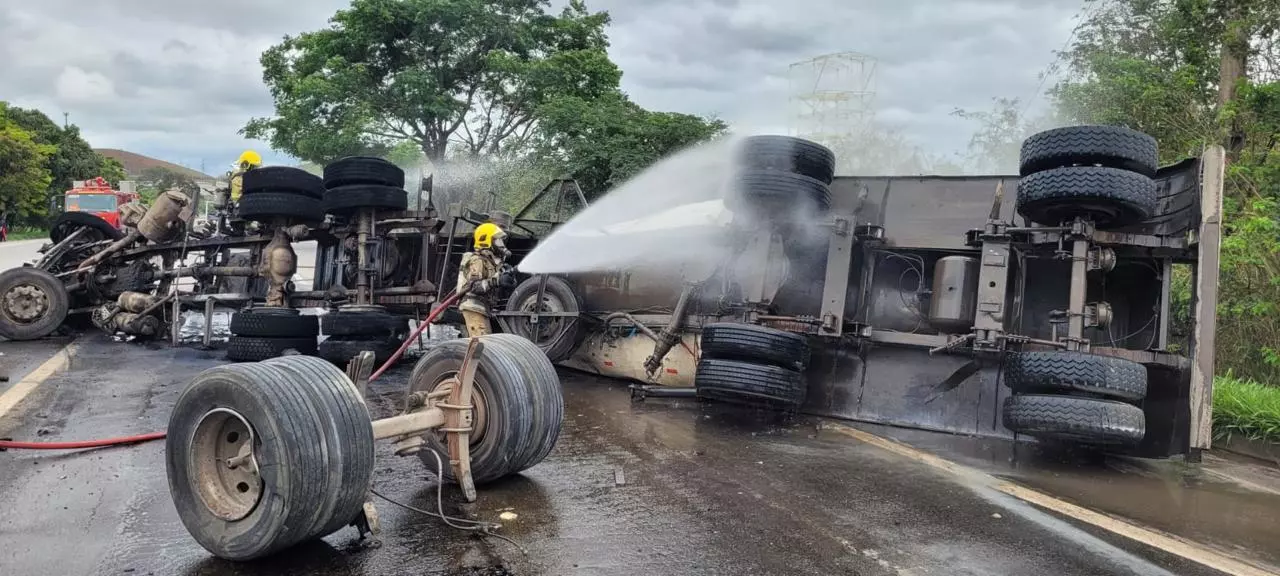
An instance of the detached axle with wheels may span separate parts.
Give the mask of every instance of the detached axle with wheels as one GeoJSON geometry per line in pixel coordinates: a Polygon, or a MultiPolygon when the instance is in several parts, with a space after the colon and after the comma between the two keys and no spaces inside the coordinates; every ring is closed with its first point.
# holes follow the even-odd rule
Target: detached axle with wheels
{"type": "Polygon", "coordinates": [[[178,398],[169,423],[166,456],[170,490],[181,521],[195,539],[215,556],[233,561],[261,558],[299,543],[326,536],[348,525],[364,527],[377,522],[368,517],[366,503],[371,487],[374,439],[394,439],[400,455],[419,454],[434,473],[438,456],[448,463],[441,475],[459,484],[468,501],[476,500],[475,485],[520,472],[540,462],[553,448],[561,426],[563,402],[553,365],[531,341],[502,334],[466,340],[445,341],[432,348],[415,366],[404,412],[389,418],[372,420],[359,388],[348,375],[324,360],[304,356],[286,356],[255,363],[222,366],[201,372],[178,398]]]}

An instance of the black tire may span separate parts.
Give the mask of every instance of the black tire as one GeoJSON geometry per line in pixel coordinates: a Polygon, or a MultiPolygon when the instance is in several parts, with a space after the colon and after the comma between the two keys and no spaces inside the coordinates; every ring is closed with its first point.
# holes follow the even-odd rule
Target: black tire
{"type": "Polygon", "coordinates": [[[270,338],[232,335],[228,341],[226,356],[228,360],[243,362],[257,362],[281,356],[288,350],[294,350],[303,355],[309,355],[313,356],[317,354],[317,339],[312,337],[270,338]]]}
{"type": "Polygon", "coordinates": [[[337,456],[342,457],[340,462],[331,461],[329,472],[330,485],[336,487],[327,503],[329,522],[322,526],[318,535],[326,535],[345,527],[361,513],[366,500],[373,470],[374,452],[374,440],[370,415],[354,384],[343,371],[318,358],[293,355],[266,360],[262,364],[294,372],[297,377],[294,381],[304,383],[298,387],[311,395],[314,406],[333,406],[331,410],[318,410],[319,415],[325,419],[326,442],[331,446],[338,446],[337,456]]]}
{"type": "Polygon", "coordinates": [[[1131,445],[1139,443],[1145,434],[1145,415],[1141,409],[1132,405],[1116,401],[1065,396],[1039,395],[1015,395],[1005,399],[1002,419],[1005,427],[1014,432],[1044,439],[1066,441],[1085,444],[1108,445],[1131,445]]]}
{"type": "Polygon", "coordinates": [[[745,171],[736,177],[734,191],[728,202],[730,208],[745,208],[771,220],[788,222],[805,220],[826,212],[830,207],[831,196],[827,185],[818,180],[803,175],[773,170],[745,171]]]}
{"type": "Polygon", "coordinates": [[[101,218],[91,213],[79,212],[64,212],[56,218],[50,228],[50,240],[56,243],[60,242],[80,228],[87,227],[91,229],[88,233],[81,235],[80,239],[87,243],[104,240],[118,240],[123,238],[123,233],[101,218]]]}
{"type": "Polygon", "coordinates": [[[780,170],[813,178],[825,184],[829,184],[833,181],[835,156],[831,150],[819,144],[799,138],[773,135],[749,136],[742,141],[739,153],[739,163],[742,168],[750,170],[780,170]]]}
{"type": "Polygon", "coordinates": [[[773,366],[730,360],[704,358],[698,362],[695,378],[695,386],[699,398],[751,405],[757,405],[793,409],[802,405],[807,394],[807,387],[801,372],[773,366]]]}
{"type": "Polygon", "coordinates": [[[1103,166],[1135,172],[1150,177],[1154,177],[1158,167],[1157,141],[1152,136],[1123,127],[1087,125],[1065,127],[1049,130],[1035,134],[1023,141],[1020,156],[1020,175],[1027,176],[1041,171],[1070,166],[1103,166]]]}
{"type": "Polygon", "coordinates": [[[258,168],[245,172],[242,177],[243,195],[248,196],[263,193],[286,193],[305,196],[318,200],[322,199],[326,188],[321,178],[298,168],[278,166],[258,168]]]}
{"type": "Polygon", "coordinates": [[[347,524],[360,509],[370,483],[373,459],[373,437],[367,409],[351,384],[295,358],[287,362],[224,366],[202,371],[180,395],[169,418],[165,455],[168,484],[180,520],[199,544],[218,558],[241,561],[264,557],[294,545],[327,535],[347,524]],[[207,478],[208,468],[202,472],[197,433],[206,417],[222,416],[228,409],[245,422],[253,435],[253,455],[257,465],[260,495],[243,517],[223,511],[219,516],[206,503],[198,477],[207,478]]]}
{"type": "Polygon", "coordinates": [[[400,211],[408,209],[408,195],[403,189],[389,186],[363,184],[339,187],[328,190],[325,195],[324,208],[325,213],[344,214],[354,210],[365,208],[400,211]]]}
{"type": "MultiPolygon", "coordinates": [[[[552,362],[559,362],[569,357],[586,334],[580,319],[566,317],[558,318],[541,317],[537,329],[525,318],[511,316],[507,321],[512,334],[528,339],[538,345],[552,362]]],[[[508,299],[506,307],[507,311],[532,311],[536,309],[543,312],[580,312],[584,307],[581,297],[569,282],[559,276],[547,276],[541,307],[536,307],[542,276],[534,276],[527,279],[515,288],[508,299]]]]}
{"type": "Polygon", "coordinates": [[[379,312],[348,312],[338,311],[321,316],[321,329],[324,335],[346,339],[353,337],[368,340],[372,340],[391,337],[409,323],[406,318],[379,312]]]}
{"type": "Polygon", "coordinates": [[[405,184],[405,175],[403,170],[388,161],[379,158],[367,157],[347,157],[329,164],[324,169],[324,186],[329,189],[358,184],[367,184],[387,186],[402,190],[405,184]]]}
{"type": "Polygon", "coordinates": [[[272,338],[315,337],[319,335],[319,324],[317,316],[312,316],[266,313],[254,309],[235,313],[231,317],[230,328],[231,335],[272,338]]]}
{"type": "Polygon", "coordinates": [[[1138,363],[1120,358],[1065,351],[1035,351],[1009,354],[1005,364],[1004,380],[1013,391],[1021,393],[1032,393],[1079,392],[1136,403],[1146,397],[1148,378],[1146,367],[1138,363]]]}
{"type": "MultiPolygon", "coordinates": [[[[473,402],[483,397],[484,423],[473,432],[471,447],[472,476],[475,483],[482,484],[522,471],[540,462],[553,447],[560,431],[563,417],[563,399],[554,367],[541,350],[529,340],[514,335],[494,334],[480,337],[486,348],[480,355],[474,384],[477,392],[473,402]]],[[[468,345],[468,339],[445,340],[429,348],[415,366],[409,380],[411,392],[430,390],[459,371],[468,345]]],[[[441,434],[427,434],[428,449],[419,453],[428,470],[436,471],[436,455],[441,456],[446,480],[456,481],[448,464],[448,451],[441,434]]]]}
{"type": "Polygon", "coordinates": [[[809,364],[810,348],[805,336],[762,326],[734,323],[712,323],[704,326],[701,335],[701,357],[705,359],[723,359],[770,365],[802,372],[809,364]]]}
{"type": "Polygon", "coordinates": [[[1030,221],[1044,225],[1055,226],[1081,216],[1091,219],[1099,229],[1123,227],[1141,222],[1151,217],[1157,206],[1156,183],[1148,177],[1122,169],[1099,167],[1069,167],[1043,171],[1021,178],[1018,185],[1017,211],[1030,221]]]}
{"type": "Polygon", "coordinates": [[[306,222],[320,222],[324,220],[324,212],[320,201],[306,196],[291,193],[271,192],[261,192],[255,194],[242,196],[237,208],[239,217],[243,219],[264,222],[280,217],[306,222]]]}
{"type": "Polygon", "coordinates": [[[372,351],[375,356],[375,362],[379,367],[388,360],[395,352],[401,343],[387,339],[379,340],[351,340],[343,339],[339,340],[331,338],[319,343],[318,353],[319,357],[341,368],[345,369],[350,360],[363,351],[372,351]]]}
{"type": "Polygon", "coordinates": [[[14,341],[33,340],[50,335],[62,324],[67,317],[70,305],[70,298],[63,283],[50,273],[34,267],[23,267],[8,270],[0,274],[0,337],[14,341]],[[20,308],[10,309],[9,297],[12,292],[14,303],[20,308]]]}

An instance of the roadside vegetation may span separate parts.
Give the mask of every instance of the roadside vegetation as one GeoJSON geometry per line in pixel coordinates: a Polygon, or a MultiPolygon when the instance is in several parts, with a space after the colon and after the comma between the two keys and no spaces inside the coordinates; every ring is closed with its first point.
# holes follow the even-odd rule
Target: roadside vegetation
{"type": "Polygon", "coordinates": [[[10,229],[7,236],[7,241],[16,241],[36,239],[47,239],[49,233],[48,229],[40,227],[23,226],[10,229]]]}
{"type": "Polygon", "coordinates": [[[76,125],[60,126],[39,110],[16,108],[0,100],[0,211],[8,212],[10,226],[16,230],[45,227],[58,199],[75,181],[102,176],[114,185],[126,177],[123,167],[117,161],[98,155],[80,135],[76,125]]]}
{"type": "Polygon", "coordinates": [[[1275,443],[1280,442],[1280,387],[1263,385],[1253,381],[1243,380],[1229,374],[1215,378],[1213,405],[1214,409],[1214,434],[1217,439],[1239,437],[1275,443]]]}

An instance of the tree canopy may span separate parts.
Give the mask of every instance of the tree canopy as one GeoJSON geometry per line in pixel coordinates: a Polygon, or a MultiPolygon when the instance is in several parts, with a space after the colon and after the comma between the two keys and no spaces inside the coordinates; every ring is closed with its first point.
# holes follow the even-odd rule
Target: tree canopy
{"type": "MultiPolygon", "coordinates": [[[[1280,135],[1280,4],[1267,0],[1090,0],[1074,41],[1062,55],[1065,76],[1050,92],[1066,121],[1125,125],[1157,137],[1163,162],[1199,155],[1207,144],[1222,143],[1229,152],[1219,304],[1218,366],[1241,376],[1274,383],[1280,381],[1280,263],[1280,162],[1275,151],[1280,135]]],[[[1181,300],[1189,302],[1188,277],[1178,277],[1181,300]]]]}
{"type": "Polygon", "coordinates": [[[0,210],[8,213],[11,218],[25,219],[37,214],[42,214],[46,209],[45,197],[51,178],[45,166],[49,158],[55,151],[54,147],[37,143],[32,135],[7,116],[7,109],[0,107],[0,210]]]}
{"type": "Polygon", "coordinates": [[[397,141],[413,141],[432,162],[446,158],[451,142],[473,155],[498,152],[523,144],[536,127],[538,107],[560,96],[594,97],[616,88],[621,73],[607,56],[604,28],[609,20],[606,13],[590,13],[580,0],[572,0],[559,15],[547,14],[548,0],[356,0],[332,17],[330,28],[289,37],[263,54],[264,78],[275,100],[276,117],[254,119],[242,130],[248,137],[268,139],[275,148],[319,164],[350,154],[386,153],[397,141]]]}
{"type": "Polygon", "coordinates": [[[51,177],[48,187],[49,196],[59,196],[72,186],[72,182],[102,176],[114,185],[126,177],[123,167],[117,162],[96,153],[80,134],[79,128],[74,125],[63,127],[56,124],[46,115],[38,110],[13,107],[0,103],[5,115],[15,124],[30,134],[35,143],[54,147],[52,153],[48,155],[45,166],[51,177]]]}

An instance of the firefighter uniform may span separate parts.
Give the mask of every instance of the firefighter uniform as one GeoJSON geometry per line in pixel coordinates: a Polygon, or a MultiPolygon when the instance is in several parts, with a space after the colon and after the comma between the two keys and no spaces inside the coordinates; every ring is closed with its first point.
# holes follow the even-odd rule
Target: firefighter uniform
{"type": "Polygon", "coordinates": [[[246,150],[241,155],[237,161],[234,169],[230,176],[230,198],[232,203],[238,203],[242,194],[242,184],[243,174],[249,170],[257,168],[262,165],[262,158],[257,152],[250,150],[246,150]]]}
{"type": "Polygon", "coordinates": [[[473,251],[464,254],[460,264],[457,288],[465,294],[458,306],[465,320],[468,336],[473,337],[485,335],[491,333],[489,317],[494,295],[501,283],[502,266],[508,253],[505,246],[505,233],[496,224],[484,223],[477,227],[474,234],[473,251]]]}

